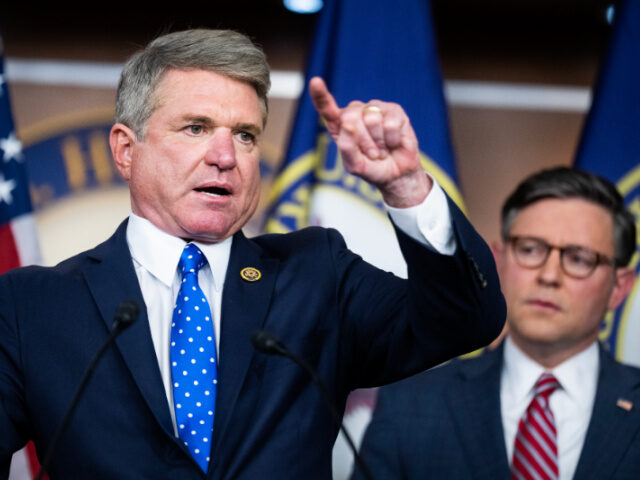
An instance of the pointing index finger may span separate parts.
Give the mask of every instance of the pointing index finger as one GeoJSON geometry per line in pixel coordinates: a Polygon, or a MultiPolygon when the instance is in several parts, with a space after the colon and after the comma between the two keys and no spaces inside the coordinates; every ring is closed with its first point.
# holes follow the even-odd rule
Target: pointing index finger
{"type": "Polygon", "coordinates": [[[331,93],[329,91],[323,79],[319,77],[313,77],[309,83],[309,92],[313,103],[318,113],[325,121],[331,133],[335,133],[339,129],[340,121],[340,109],[331,93]]]}

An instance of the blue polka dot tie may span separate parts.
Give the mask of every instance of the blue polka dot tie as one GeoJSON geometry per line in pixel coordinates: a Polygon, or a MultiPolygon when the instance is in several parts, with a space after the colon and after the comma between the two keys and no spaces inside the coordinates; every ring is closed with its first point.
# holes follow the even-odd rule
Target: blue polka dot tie
{"type": "Polygon", "coordinates": [[[189,243],[184,248],[178,266],[182,276],[182,281],[174,309],[171,330],[171,346],[170,350],[175,412],[178,434],[202,470],[207,472],[214,419],[217,379],[217,366],[216,349],[211,311],[206,298],[198,284],[198,271],[208,262],[197,246],[189,243]]]}

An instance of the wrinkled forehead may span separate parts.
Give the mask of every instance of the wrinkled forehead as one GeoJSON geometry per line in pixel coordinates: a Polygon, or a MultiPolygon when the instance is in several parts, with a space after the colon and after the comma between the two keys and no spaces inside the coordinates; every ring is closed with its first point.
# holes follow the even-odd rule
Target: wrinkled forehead
{"type": "Polygon", "coordinates": [[[164,99],[163,94],[163,87],[165,84],[165,80],[173,73],[181,71],[204,72],[214,73],[221,76],[248,86],[256,92],[259,105],[263,130],[266,125],[268,116],[268,110],[267,99],[260,97],[259,93],[255,87],[249,82],[219,72],[214,69],[207,69],[203,68],[195,69],[167,68],[162,72],[151,86],[152,87],[149,94],[149,103],[150,107],[149,112],[149,117],[160,106],[162,105],[164,99]]]}

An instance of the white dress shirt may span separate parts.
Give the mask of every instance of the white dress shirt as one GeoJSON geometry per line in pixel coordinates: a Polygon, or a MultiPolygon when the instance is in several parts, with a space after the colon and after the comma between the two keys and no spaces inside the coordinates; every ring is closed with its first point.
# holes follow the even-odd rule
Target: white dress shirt
{"type": "Polygon", "coordinates": [[[504,347],[504,360],[501,374],[500,395],[502,421],[508,458],[511,464],[513,455],[515,439],[519,423],[533,397],[535,384],[542,373],[547,372],[555,376],[561,386],[550,395],[549,404],[554,416],[557,434],[559,473],[559,480],[571,480],[574,475],[590,421],[595,397],[599,368],[599,355],[597,343],[594,342],[591,346],[551,370],[546,369],[537,363],[520,350],[507,335],[504,347]]]}
{"type": "MultiPolygon", "coordinates": [[[[150,221],[131,213],[127,227],[127,241],[146,307],[151,334],[174,426],[176,432],[169,348],[173,309],[181,281],[177,266],[185,243],[183,239],[172,236],[156,227],[150,221]]],[[[398,209],[387,206],[390,215],[397,226],[415,240],[443,254],[453,255],[456,248],[449,209],[444,192],[434,179],[433,188],[422,204],[405,209],[398,209]]],[[[219,243],[207,244],[194,241],[204,254],[209,264],[198,272],[198,283],[205,294],[211,307],[214,321],[215,339],[219,363],[220,316],[224,281],[228,265],[232,241],[231,237],[219,243]]]]}

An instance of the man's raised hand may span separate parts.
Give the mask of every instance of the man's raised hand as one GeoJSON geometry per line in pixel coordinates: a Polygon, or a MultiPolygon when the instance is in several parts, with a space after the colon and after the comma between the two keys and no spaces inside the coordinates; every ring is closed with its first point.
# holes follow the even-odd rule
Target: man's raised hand
{"type": "Polygon", "coordinates": [[[364,103],[360,101],[353,101],[343,108],[339,108],[323,80],[317,76],[310,80],[309,89],[312,100],[316,109],[325,122],[329,132],[338,146],[345,168],[351,173],[360,177],[374,185],[380,190],[386,203],[393,207],[402,208],[417,205],[425,199],[432,186],[431,180],[424,172],[420,164],[417,139],[409,120],[402,107],[396,104],[374,100],[364,103]]]}

